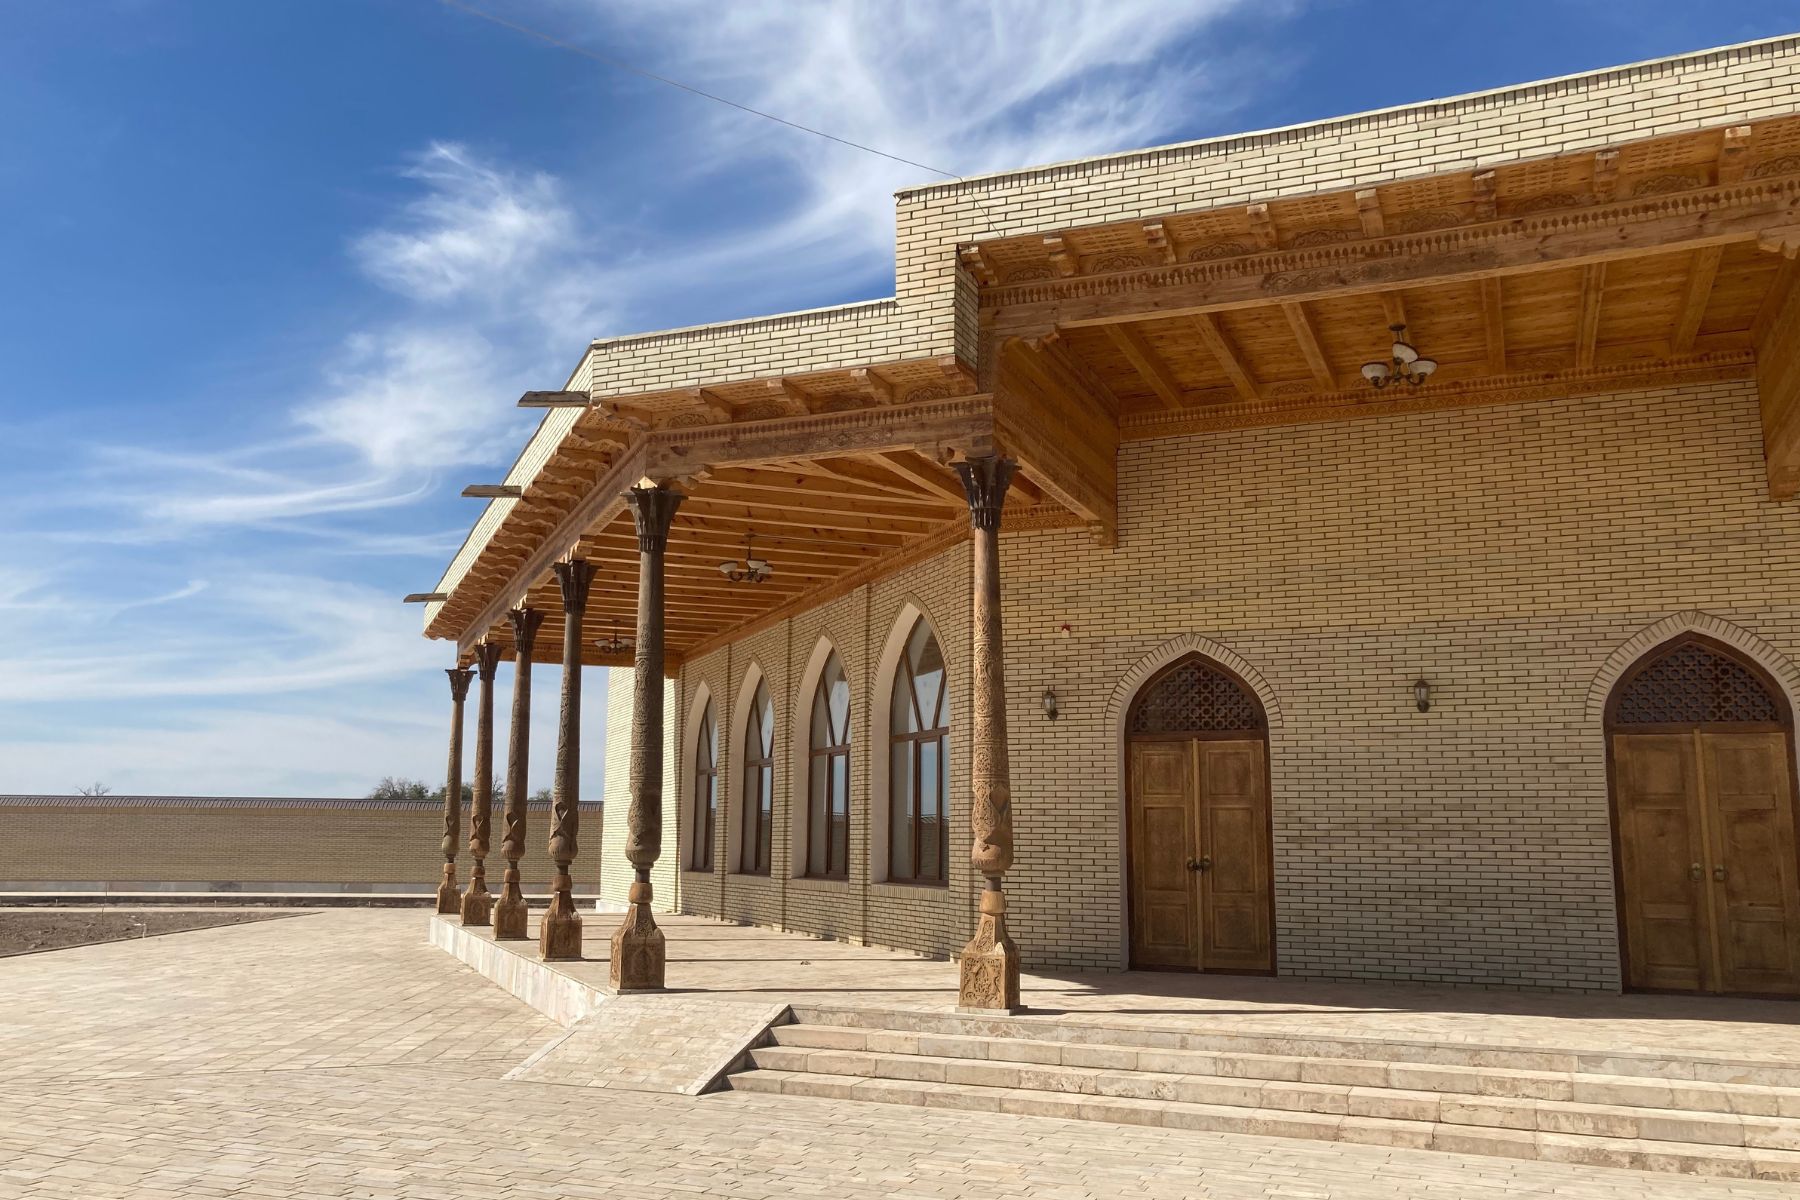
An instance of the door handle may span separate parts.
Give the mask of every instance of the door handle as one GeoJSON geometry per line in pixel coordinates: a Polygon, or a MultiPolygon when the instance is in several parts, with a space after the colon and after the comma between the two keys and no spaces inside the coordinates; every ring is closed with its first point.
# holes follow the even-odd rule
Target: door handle
{"type": "Polygon", "coordinates": [[[1713,870],[1713,874],[1715,881],[1724,881],[1727,877],[1726,867],[1723,865],[1716,865],[1713,870]]]}
{"type": "Polygon", "coordinates": [[[1703,869],[1700,863],[1696,862],[1690,865],[1690,879],[1693,881],[1701,881],[1703,878],[1703,869]]]}
{"type": "Polygon", "coordinates": [[[1187,860],[1186,865],[1190,871],[1203,871],[1209,869],[1212,865],[1212,860],[1209,855],[1196,859],[1190,856],[1187,860]]]}

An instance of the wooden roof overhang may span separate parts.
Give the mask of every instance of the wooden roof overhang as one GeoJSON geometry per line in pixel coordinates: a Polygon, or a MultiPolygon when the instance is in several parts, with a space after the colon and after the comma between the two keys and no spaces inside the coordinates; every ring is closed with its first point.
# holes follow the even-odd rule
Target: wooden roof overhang
{"type": "MultiPolygon", "coordinates": [[[[1800,240],[1800,116],[1535,160],[1309,195],[969,243],[958,254],[979,287],[984,385],[1000,413],[1029,406],[1049,371],[1113,417],[1121,440],[1242,427],[1751,377],[1781,339],[1800,240]],[[1426,386],[1374,389],[1359,376],[1362,362],[1387,358],[1388,325],[1396,324],[1441,367],[1426,386]]],[[[1800,380],[1782,376],[1763,395],[1772,494],[1783,498],[1800,489],[1800,380]]],[[[1800,359],[1800,341],[1783,358],[1800,359]]]]}
{"type": "MultiPolygon", "coordinates": [[[[498,500],[511,510],[426,627],[427,636],[455,638],[461,660],[483,639],[512,645],[504,613],[521,602],[550,613],[534,646],[535,661],[561,661],[561,599],[549,567],[572,553],[598,565],[585,616],[583,662],[595,665],[631,665],[631,654],[604,656],[593,645],[604,636],[634,634],[638,567],[637,539],[623,493],[644,479],[673,484],[687,496],[675,517],[666,558],[667,657],[671,672],[685,659],[944,549],[969,535],[967,503],[950,460],[994,447],[995,422],[991,397],[977,392],[972,373],[952,360],[929,360],[592,401],[517,498],[498,500]],[[719,570],[720,562],[743,557],[751,535],[758,555],[774,564],[773,578],[761,583],[730,583],[719,570]]],[[[1051,526],[1081,523],[1026,476],[1009,497],[1009,524],[1051,526]]]]}

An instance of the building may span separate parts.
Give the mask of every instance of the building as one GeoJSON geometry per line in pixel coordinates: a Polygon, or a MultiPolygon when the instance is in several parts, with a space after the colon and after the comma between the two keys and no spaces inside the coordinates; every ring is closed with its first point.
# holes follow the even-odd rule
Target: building
{"type": "Polygon", "coordinates": [[[1155,967],[1542,988],[1800,994],[1793,725],[1800,657],[1800,38],[1787,37],[1335,120],[919,187],[899,194],[896,296],[866,303],[592,342],[562,388],[520,400],[550,410],[426,603],[425,631],[491,677],[502,659],[630,666],[630,794],[609,793],[600,863],[578,858],[565,805],[549,830],[561,872],[543,953],[567,954],[572,872],[629,905],[612,957],[616,984],[660,982],[657,906],[963,958],[963,1004],[1006,1009],[1019,955],[1037,969],[1155,967]]]}

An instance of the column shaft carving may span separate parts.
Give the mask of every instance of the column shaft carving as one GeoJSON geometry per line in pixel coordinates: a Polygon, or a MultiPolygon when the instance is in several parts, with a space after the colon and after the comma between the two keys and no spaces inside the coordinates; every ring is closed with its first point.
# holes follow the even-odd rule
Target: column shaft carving
{"type": "Polygon", "coordinates": [[[436,912],[448,915],[460,913],[460,899],[456,876],[455,859],[461,835],[462,777],[464,706],[473,672],[466,667],[447,669],[453,704],[453,712],[448,752],[441,847],[445,862],[437,896],[436,912]]]}
{"type": "Polygon", "coordinates": [[[578,852],[581,688],[582,676],[582,624],[595,567],[590,562],[577,558],[553,565],[561,588],[564,612],[561,694],[549,854],[555,866],[551,902],[540,929],[540,955],[545,961],[579,959],[582,955],[582,923],[573,903],[571,865],[578,852]]]}
{"type": "Polygon", "coordinates": [[[531,653],[544,614],[539,610],[523,607],[508,611],[514,638],[515,679],[509,736],[507,781],[501,849],[505,862],[501,894],[492,914],[495,939],[523,939],[527,937],[527,910],[520,886],[519,863],[525,851],[530,710],[531,653]]]}
{"type": "Polygon", "coordinates": [[[1013,833],[1006,721],[998,537],[1004,499],[1016,466],[1010,460],[987,456],[955,464],[968,498],[973,529],[971,782],[972,864],[986,879],[976,931],[960,958],[959,1007],[981,1011],[1015,1011],[1019,1005],[1019,951],[1006,929],[1003,877],[1013,862],[1013,833]]]}
{"type": "Polygon", "coordinates": [[[662,821],[663,676],[665,663],[664,560],[670,526],[684,496],[667,486],[632,488],[625,496],[635,518],[640,550],[640,566],[634,682],[627,857],[636,873],[628,895],[627,913],[611,941],[610,983],[618,991],[657,990],[664,986],[666,958],[664,936],[655,923],[651,909],[653,894],[649,872],[661,855],[662,821]]]}
{"type": "Polygon", "coordinates": [[[490,924],[493,900],[486,886],[485,861],[489,853],[493,796],[493,685],[501,653],[499,644],[484,642],[475,647],[475,665],[480,682],[468,849],[471,857],[470,877],[460,905],[462,923],[467,926],[485,927],[490,924]]]}

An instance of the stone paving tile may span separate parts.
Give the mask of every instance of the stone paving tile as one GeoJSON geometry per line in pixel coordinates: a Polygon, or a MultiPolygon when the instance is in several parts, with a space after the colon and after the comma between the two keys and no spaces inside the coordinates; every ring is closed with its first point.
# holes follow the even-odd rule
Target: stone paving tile
{"type": "Polygon", "coordinates": [[[285,1200],[578,1200],[626,1195],[647,1200],[789,1197],[979,1197],[1079,1200],[1119,1197],[1287,1200],[1445,1200],[1777,1197],[1795,1194],[1781,1185],[1670,1177],[1435,1153],[729,1093],[700,1097],[509,1082],[499,1076],[562,1031],[424,942],[421,916],[339,911],[290,921],[158,938],[149,956],[134,942],[0,962],[0,1200],[126,1200],[209,1197],[285,1200]]]}

